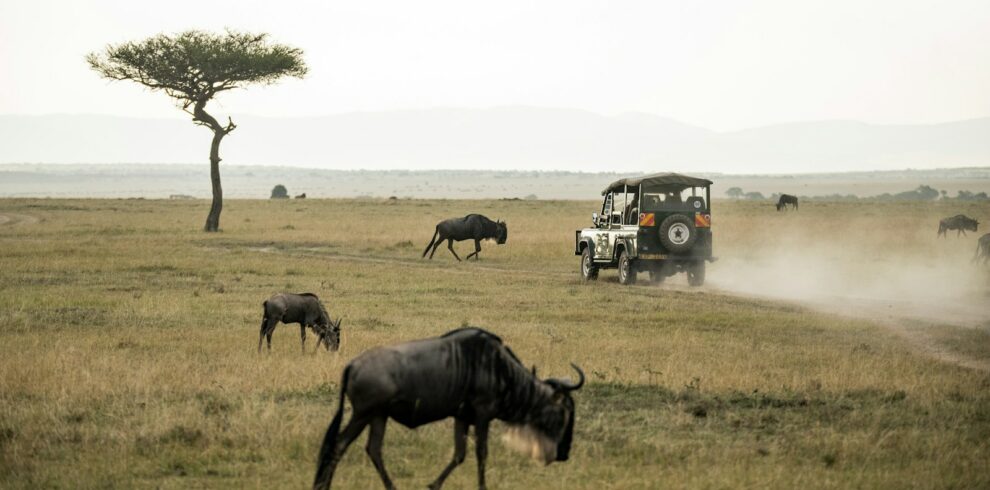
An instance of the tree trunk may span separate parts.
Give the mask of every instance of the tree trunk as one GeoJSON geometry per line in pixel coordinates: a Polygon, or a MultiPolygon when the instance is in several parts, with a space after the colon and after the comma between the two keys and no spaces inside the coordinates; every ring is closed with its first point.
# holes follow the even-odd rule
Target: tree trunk
{"type": "Polygon", "coordinates": [[[213,94],[207,94],[195,100],[193,111],[193,120],[198,124],[209,127],[213,132],[210,155],[212,194],[212,204],[204,228],[205,232],[219,232],[219,221],[222,208],[222,190],[220,178],[219,164],[221,160],[219,153],[219,145],[224,136],[237,127],[229,118],[226,126],[221,125],[218,121],[204,110],[205,105],[213,94]]]}
{"type": "Polygon", "coordinates": [[[210,172],[212,187],[212,204],[204,227],[204,231],[209,232],[215,232],[219,231],[219,223],[222,206],[222,190],[220,178],[219,164],[221,160],[219,156],[219,145],[226,132],[214,130],[214,134],[211,145],[210,158],[210,172]]]}

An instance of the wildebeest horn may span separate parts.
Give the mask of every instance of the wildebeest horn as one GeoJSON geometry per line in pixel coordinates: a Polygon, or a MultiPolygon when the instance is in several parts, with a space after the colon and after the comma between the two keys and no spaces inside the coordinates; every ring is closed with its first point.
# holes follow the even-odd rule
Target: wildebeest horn
{"type": "Polygon", "coordinates": [[[572,391],[577,390],[581,388],[585,382],[585,376],[582,370],[578,366],[571,362],[571,366],[576,370],[579,375],[579,379],[577,383],[573,383],[568,380],[561,380],[553,379],[553,383],[560,387],[560,389],[567,391],[572,391]]]}

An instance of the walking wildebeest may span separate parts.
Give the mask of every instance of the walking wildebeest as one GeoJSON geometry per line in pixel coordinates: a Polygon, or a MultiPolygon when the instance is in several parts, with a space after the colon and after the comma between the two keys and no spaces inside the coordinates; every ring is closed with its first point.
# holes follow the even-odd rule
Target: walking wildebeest
{"type": "Polygon", "coordinates": [[[980,237],[978,241],[977,246],[976,252],[973,258],[973,262],[976,262],[981,256],[983,259],[983,263],[986,264],[990,259],[990,232],[980,237]]]}
{"type": "Polygon", "coordinates": [[[437,224],[434,235],[421,256],[425,257],[429,251],[431,260],[438,246],[445,240],[448,242],[448,248],[458,261],[462,261],[453,248],[453,242],[473,239],[475,243],[475,251],[465,258],[470,259],[473,255],[478,261],[481,249],[480,242],[484,239],[495,239],[497,244],[504,244],[507,239],[507,228],[506,223],[499,221],[493,221],[482,215],[476,214],[470,214],[462,218],[448,219],[437,224]]]}
{"type": "Polygon", "coordinates": [[[781,194],[776,205],[777,212],[778,211],[786,210],[786,206],[789,204],[793,206],[794,210],[798,210],[798,200],[797,196],[790,195],[786,194],[781,194]]]}
{"type": "Polygon", "coordinates": [[[450,417],[454,418],[454,457],[429,488],[438,489],[450,473],[465,459],[467,434],[470,424],[475,427],[479,487],[485,489],[485,465],[489,424],[494,418],[509,423],[514,432],[526,440],[528,450],[545,464],[568,459],[573,434],[575,406],[570,393],[582,387],[585,377],[579,367],[572,365],[580,377],[577,383],[560,379],[539,380],[533,371],[529,371],[498,336],[479,328],[461,328],[437,337],[372,349],[355,358],[344,368],[337,411],[325,435],[320,451],[313,489],[329,489],[335,468],[348,447],[369,424],[371,428],[366,449],[386,488],[394,488],[382,461],[382,445],[387,421],[390,417],[406,427],[413,428],[450,417]],[[347,426],[341,431],[345,395],[351,402],[353,410],[347,426]]]}
{"type": "Polygon", "coordinates": [[[939,223],[938,236],[947,236],[947,231],[952,230],[957,230],[957,237],[961,235],[966,235],[965,230],[977,231],[979,222],[976,220],[961,214],[955,216],[943,219],[939,223]]]}
{"type": "Polygon", "coordinates": [[[260,353],[262,345],[262,340],[267,337],[268,350],[270,351],[272,334],[278,322],[287,323],[299,323],[301,332],[302,351],[305,353],[306,327],[311,328],[318,337],[316,349],[322,344],[329,350],[337,350],[339,346],[341,318],[335,322],[331,320],[325,309],[317,296],[311,293],[292,294],[288,293],[280,293],[273,296],[263,303],[264,312],[262,321],[258,347],[260,353]]]}

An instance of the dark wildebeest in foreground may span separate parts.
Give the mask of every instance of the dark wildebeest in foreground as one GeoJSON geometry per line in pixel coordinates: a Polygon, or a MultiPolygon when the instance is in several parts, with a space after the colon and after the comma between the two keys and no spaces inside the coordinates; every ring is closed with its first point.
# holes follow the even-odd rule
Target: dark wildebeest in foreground
{"type": "Polygon", "coordinates": [[[317,296],[311,293],[292,294],[288,293],[280,293],[273,296],[263,303],[264,316],[262,320],[258,348],[260,353],[263,339],[267,338],[268,351],[271,351],[271,341],[272,335],[278,322],[287,323],[296,323],[300,324],[302,349],[305,353],[306,327],[311,328],[318,337],[316,350],[322,344],[329,350],[337,350],[339,346],[340,334],[340,318],[335,323],[331,320],[324,307],[317,296]]]}
{"type": "Polygon", "coordinates": [[[429,488],[439,489],[447,477],[465,458],[468,429],[472,424],[475,428],[479,488],[485,488],[485,463],[489,425],[494,418],[510,424],[510,432],[527,452],[545,464],[568,460],[574,426],[575,406],[571,394],[584,384],[584,373],[572,363],[579,376],[577,383],[561,379],[538,380],[534,371],[529,371],[497,335],[477,328],[461,328],[439,337],[420,340],[369,350],[352,360],[343,371],[338,409],[325,435],[320,451],[313,489],[329,489],[335,468],[348,447],[369,424],[370,430],[366,449],[386,488],[394,488],[382,461],[382,445],[387,421],[390,417],[408,428],[413,428],[450,417],[454,418],[454,457],[429,488]],[[341,431],[345,395],[351,402],[353,410],[347,426],[341,431]]]}
{"type": "Polygon", "coordinates": [[[777,211],[781,211],[786,210],[787,205],[793,206],[794,210],[798,210],[798,200],[797,196],[785,194],[781,194],[776,205],[777,211]]]}
{"type": "Polygon", "coordinates": [[[977,231],[979,221],[961,214],[955,216],[943,219],[939,223],[938,236],[946,237],[949,230],[957,230],[957,237],[961,235],[966,235],[965,230],[977,231]]]}
{"type": "Polygon", "coordinates": [[[485,239],[495,239],[497,244],[504,244],[507,239],[507,227],[505,223],[500,221],[493,221],[482,215],[476,214],[470,214],[462,218],[448,219],[437,224],[434,235],[421,256],[426,257],[427,252],[431,253],[429,257],[431,260],[435,251],[445,239],[448,243],[448,248],[458,261],[462,261],[453,248],[453,242],[473,239],[475,243],[475,251],[465,258],[469,259],[473,256],[478,260],[481,249],[480,242],[485,239]]]}
{"type": "Polygon", "coordinates": [[[990,232],[980,237],[978,241],[977,246],[976,252],[973,258],[973,262],[977,262],[981,256],[983,259],[983,263],[986,264],[990,259],[990,232]]]}

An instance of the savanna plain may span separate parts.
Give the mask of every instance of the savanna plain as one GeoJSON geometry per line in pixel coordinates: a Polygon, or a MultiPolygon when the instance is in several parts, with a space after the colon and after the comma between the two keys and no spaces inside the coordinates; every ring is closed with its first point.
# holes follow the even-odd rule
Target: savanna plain
{"type": "MultiPolygon", "coordinates": [[[[682,274],[661,285],[620,286],[613,271],[603,271],[597,282],[581,282],[572,231],[588,224],[595,202],[342,199],[316,200],[228,200],[218,234],[201,233],[207,201],[5,199],[0,205],[0,488],[306,488],[312,480],[318,446],[335,408],[341,370],[348,360],[370,347],[443,333],[466,324],[493,330],[542,376],[572,376],[570,361],[583,367],[589,383],[576,394],[577,420],[570,461],[543,467],[499,443],[504,426],[494,424],[487,472],[490,488],[989,488],[990,477],[990,323],[979,318],[990,298],[990,270],[971,263],[976,236],[935,238],[938,218],[964,213],[990,223],[986,203],[807,203],[798,212],[778,213],[767,203],[715,201],[713,211],[716,262],[709,266],[707,286],[689,289],[682,274]],[[262,302],[275,292],[318,293],[334,318],[343,316],[340,352],[313,351],[312,334],[302,354],[297,325],[277,327],[271,352],[257,352],[262,302]],[[484,243],[480,261],[459,263],[441,246],[432,262],[419,258],[437,220],[477,212],[508,222],[508,244],[484,243]],[[861,312],[857,299],[879,297],[931,306],[927,315],[915,319],[861,312]],[[954,321],[955,304],[976,310],[976,321],[954,321]]],[[[410,431],[392,421],[385,436],[385,462],[398,487],[422,487],[435,478],[453,452],[450,421],[410,431]]],[[[334,482],[339,488],[380,488],[379,478],[364,452],[362,436],[343,458],[334,482]]],[[[448,480],[448,488],[475,487],[475,462],[470,443],[468,459],[448,480]]],[[[472,246],[464,241],[456,246],[462,258],[472,246]]]]}

